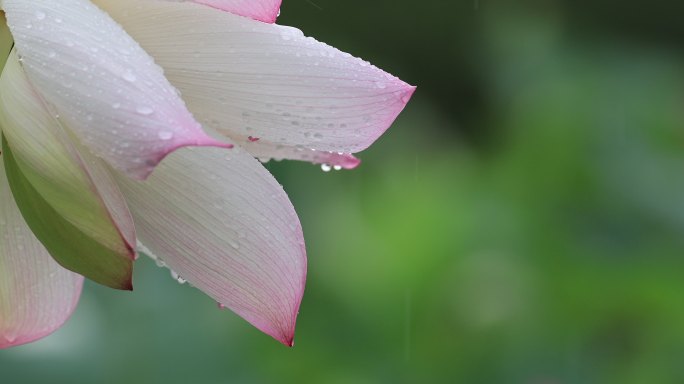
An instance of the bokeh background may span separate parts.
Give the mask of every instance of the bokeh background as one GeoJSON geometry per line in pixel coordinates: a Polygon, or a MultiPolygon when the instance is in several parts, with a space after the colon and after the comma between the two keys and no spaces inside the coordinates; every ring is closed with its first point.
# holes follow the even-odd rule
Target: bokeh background
{"type": "Polygon", "coordinates": [[[180,285],[150,260],[140,259],[132,295],[87,284],[80,306],[66,327],[41,342],[0,352],[0,383],[353,383],[436,383],[625,384],[684,383],[684,23],[684,1],[551,0],[535,1],[453,0],[284,0],[280,23],[299,27],[309,35],[368,60],[419,87],[416,94],[390,131],[360,156],[364,162],[357,170],[325,173],[313,165],[291,162],[267,164],[288,191],[304,225],[310,263],[307,290],[301,310],[295,348],[285,348],[189,286],[180,285]]]}

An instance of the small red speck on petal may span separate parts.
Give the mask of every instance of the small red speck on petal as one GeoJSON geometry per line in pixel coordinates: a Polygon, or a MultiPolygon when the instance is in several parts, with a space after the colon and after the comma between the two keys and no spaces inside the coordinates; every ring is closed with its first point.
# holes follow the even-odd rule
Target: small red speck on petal
{"type": "Polygon", "coordinates": [[[255,142],[260,140],[260,138],[251,136],[249,136],[248,139],[250,142],[255,142]]]}

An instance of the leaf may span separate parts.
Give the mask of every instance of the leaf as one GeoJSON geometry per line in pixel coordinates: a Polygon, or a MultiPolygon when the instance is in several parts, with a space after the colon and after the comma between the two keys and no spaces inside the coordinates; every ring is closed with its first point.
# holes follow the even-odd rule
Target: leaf
{"type": "Polygon", "coordinates": [[[25,176],[13,155],[7,141],[3,135],[2,142],[3,156],[6,173],[13,195],[21,213],[29,227],[55,260],[65,268],[80,274],[98,283],[112,288],[124,290],[132,290],[132,260],[121,256],[85,234],[58,214],[55,210],[37,191],[25,176]]]}

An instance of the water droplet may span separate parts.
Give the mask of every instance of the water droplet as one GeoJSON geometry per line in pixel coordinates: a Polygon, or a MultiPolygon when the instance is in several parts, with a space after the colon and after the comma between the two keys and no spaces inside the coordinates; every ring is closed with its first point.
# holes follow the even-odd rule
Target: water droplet
{"type": "Polygon", "coordinates": [[[333,167],[329,164],[323,163],[325,164],[321,164],[321,168],[323,172],[330,172],[332,168],[333,167]]]}
{"type": "Polygon", "coordinates": [[[137,79],[137,77],[129,70],[130,71],[126,71],[123,75],[124,80],[125,80],[132,83],[133,81],[134,83],[137,79]]]}
{"type": "Polygon", "coordinates": [[[154,111],[151,107],[145,106],[138,106],[136,109],[137,112],[142,115],[150,115],[154,113],[154,111]]]}
{"type": "Polygon", "coordinates": [[[168,140],[172,139],[174,135],[173,132],[169,131],[161,131],[158,133],[158,137],[162,140],[168,140]]]}
{"type": "Polygon", "coordinates": [[[342,169],[342,166],[338,165],[336,165],[332,168],[337,171],[338,171],[342,169]]]}
{"type": "Polygon", "coordinates": [[[172,270],[169,272],[171,273],[171,277],[176,280],[179,284],[185,284],[186,282],[186,280],[179,275],[179,274],[172,270]]]}

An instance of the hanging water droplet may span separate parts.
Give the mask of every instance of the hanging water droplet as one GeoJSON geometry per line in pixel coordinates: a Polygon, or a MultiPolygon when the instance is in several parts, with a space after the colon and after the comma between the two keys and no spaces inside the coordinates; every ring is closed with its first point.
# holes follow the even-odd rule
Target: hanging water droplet
{"type": "Polygon", "coordinates": [[[186,280],[179,275],[179,274],[172,270],[169,272],[171,273],[171,277],[176,280],[179,284],[185,284],[186,282],[186,280]]]}
{"type": "Polygon", "coordinates": [[[323,172],[330,172],[332,168],[333,167],[329,164],[325,163],[320,165],[323,172]]]}
{"type": "Polygon", "coordinates": [[[335,165],[333,168],[334,170],[339,171],[342,169],[342,166],[339,165],[335,165]]]}

